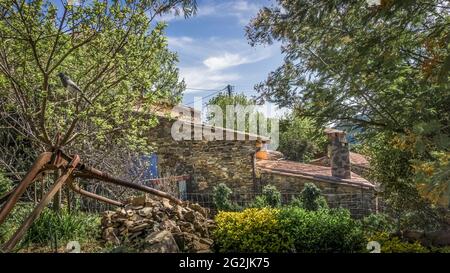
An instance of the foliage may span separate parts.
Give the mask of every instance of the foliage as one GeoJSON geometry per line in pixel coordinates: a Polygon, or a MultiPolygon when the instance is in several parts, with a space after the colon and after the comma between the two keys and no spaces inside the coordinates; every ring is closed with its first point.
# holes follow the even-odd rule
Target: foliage
{"type": "Polygon", "coordinates": [[[176,11],[188,17],[196,11],[196,1],[136,1],[81,1],[78,6],[65,1],[57,5],[54,1],[16,1],[6,0],[1,2],[0,39],[0,116],[6,124],[16,129],[24,138],[42,151],[54,146],[57,134],[61,134],[60,146],[70,148],[73,153],[88,154],[87,149],[102,150],[113,147],[115,151],[120,147],[131,150],[148,151],[150,147],[145,132],[156,124],[156,120],[148,110],[156,103],[177,103],[185,84],[178,79],[177,56],[168,50],[167,39],[164,32],[166,24],[153,22],[157,16],[176,11]],[[57,75],[61,71],[73,79],[91,103],[87,103],[79,92],[70,92],[63,87],[57,75]],[[143,115],[135,115],[138,110],[143,115]]]}
{"type": "Polygon", "coordinates": [[[0,197],[2,196],[8,192],[13,189],[12,181],[5,176],[1,171],[1,168],[0,171],[0,197]]]}
{"type": "Polygon", "coordinates": [[[311,183],[305,183],[304,188],[298,198],[294,198],[291,202],[291,206],[299,207],[311,211],[316,211],[320,209],[324,209],[329,208],[325,198],[321,195],[321,191],[315,184],[311,183]]]}
{"type": "Polygon", "coordinates": [[[13,209],[8,217],[2,225],[0,225],[0,244],[4,243],[12,236],[15,231],[31,212],[33,208],[32,204],[30,203],[18,203],[13,209]]]}
{"type": "Polygon", "coordinates": [[[299,208],[292,207],[284,209],[280,212],[280,221],[286,231],[291,235],[297,252],[333,252],[337,253],[346,252],[356,252],[361,250],[364,246],[364,238],[363,233],[358,222],[352,219],[349,212],[345,210],[327,210],[309,211],[299,208]]]}
{"type": "Polygon", "coordinates": [[[365,240],[357,221],[352,220],[348,211],[339,210],[335,211],[324,210],[314,211],[307,211],[300,208],[283,208],[279,209],[267,208],[253,208],[238,212],[220,212],[216,217],[217,228],[214,233],[215,242],[220,252],[336,252],[354,252],[362,250],[365,240]]]}
{"type": "Polygon", "coordinates": [[[214,232],[215,244],[219,252],[243,252],[260,253],[267,252],[271,253],[278,252],[287,252],[291,250],[291,247],[289,235],[284,230],[276,216],[279,214],[279,209],[265,208],[258,209],[254,208],[250,208],[240,212],[220,212],[215,218],[217,226],[214,232]]]}
{"type": "Polygon", "coordinates": [[[281,194],[274,185],[267,185],[263,187],[262,191],[262,195],[256,197],[255,200],[251,206],[254,207],[260,208],[265,207],[269,207],[276,208],[281,206],[281,194]]]}
{"type": "Polygon", "coordinates": [[[368,241],[375,241],[381,244],[381,253],[425,253],[429,252],[428,249],[423,246],[417,241],[413,243],[401,241],[398,237],[392,236],[385,232],[381,232],[369,237],[368,241]]]}
{"type": "Polygon", "coordinates": [[[232,191],[226,184],[222,183],[221,183],[213,188],[213,201],[215,206],[217,210],[222,211],[229,211],[240,210],[239,206],[231,201],[230,198],[232,191]]]}
{"type": "MultiPolygon", "coordinates": [[[[76,241],[83,243],[99,239],[100,233],[100,217],[96,215],[80,212],[78,211],[69,213],[67,209],[63,209],[58,212],[46,208],[32,225],[22,240],[20,247],[32,244],[43,246],[52,246],[57,242],[59,246],[67,244],[70,241],[76,241]]],[[[26,218],[30,214],[34,207],[32,203],[21,203],[15,207],[8,218],[0,227],[0,242],[2,243],[9,239],[26,218]]]]}
{"type": "MultiPolygon", "coordinates": [[[[343,123],[362,129],[365,143],[369,144],[381,136],[388,144],[386,150],[393,148],[396,159],[392,164],[374,166],[373,171],[386,175],[384,168],[391,172],[394,167],[399,173],[388,173],[394,179],[381,182],[389,189],[391,181],[395,184],[394,188],[410,187],[412,182],[429,185],[431,190],[437,191],[448,196],[450,190],[448,161],[450,132],[448,106],[450,102],[449,73],[450,60],[449,31],[448,27],[450,4],[443,0],[429,2],[419,1],[381,1],[379,5],[368,6],[368,1],[320,1],[298,0],[289,1],[277,0],[278,5],[262,8],[247,28],[247,35],[252,45],[283,41],[284,64],[269,75],[266,81],[256,86],[261,99],[292,108],[298,116],[314,117],[318,124],[343,123]]],[[[401,195],[409,195],[410,188],[401,195]]],[[[417,195],[411,194],[411,199],[417,199],[417,195]]]]}
{"type": "Polygon", "coordinates": [[[292,115],[286,117],[280,121],[279,151],[285,155],[286,159],[303,162],[307,162],[322,154],[326,151],[327,144],[328,142],[325,135],[322,131],[322,127],[316,125],[313,119],[304,117],[297,117],[292,115]]]}
{"type": "MultiPolygon", "coordinates": [[[[278,133],[278,119],[266,118],[263,112],[258,111],[255,100],[247,97],[245,94],[233,94],[229,95],[224,93],[220,93],[209,100],[207,104],[208,109],[207,120],[211,125],[221,127],[257,134],[265,136],[273,135],[278,133]],[[228,116],[227,110],[227,109],[234,108],[234,112],[233,116],[228,116]],[[241,113],[238,116],[237,112],[241,113]]],[[[270,146],[278,147],[278,137],[272,139],[270,146]]]]}
{"type": "Polygon", "coordinates": [[[219,118],[215,112],[214,114],[214,109],[210,106],[218,106],[222,112],[222,116],[223,120],[218,124],[214,124],[220,127],[233,128],[231,129],[237,128],[237,118],[234,114],[233,118],[236,122],[232,124],[227,124],[227,117],[226,113],[227,109],[227,106],[248,106],[255,105],[254,100],[250,99],[244,94],[233,94],[229,95],[225,93],[219,93],[219,94],[210,99],[207,103],[207,106],[211,108],[212,112],[208,113],[207,120],[210,122],[215,121],[216,118],[219,118]]]}
{"type": "Polygon", "coordinates": [[[381,184],[384,198],[388,209],[397,222],[397,229],[402,229],[405,225],[405,220],[410,225],[422,230],[436,224],[440,217],[436,210],[432,208],[430,201],[421,197],[420,187],[417,187],[415,170],[411,163],[411,158],[418,158],[417,152],[413,149],[406,149],[410,144],[410,140],[400,138],[392,133],[380,133],[375,136],[365,145],[364,152],[367,153],[370,159],[371,169],[369,173],[370,179],[381,184]],[[412,217],[415,215],[421,215],[418,217],[412,217]]]}
{"type": "Polygon", "coordinates": [[[45,209],[37,220],[33,224],[27,233],[23,240],[23,244],[36,243],[34,244],[48,245],[54,243],[55,239],[61,244],[65,244],[70,241],[78,241],[81,243],[97,239],[99,238],[100,224],[100,217],[96,215],[93,215],[81,212],[73,212],[69,213],[67,209],[63,209],[58,212],[55,212],[49,209],[45,209]]]}
{"type": "Polygon", "coordinates": [[[377,214],[371,214],[367,216],[362,219],[362,227],[365,233],[365,234],[370,235],[370,236],[380,232],[390,233],[395,231],[395,227],[393,223],[393,219],[390,218],[387,214],[379,213],[377,214]]]}

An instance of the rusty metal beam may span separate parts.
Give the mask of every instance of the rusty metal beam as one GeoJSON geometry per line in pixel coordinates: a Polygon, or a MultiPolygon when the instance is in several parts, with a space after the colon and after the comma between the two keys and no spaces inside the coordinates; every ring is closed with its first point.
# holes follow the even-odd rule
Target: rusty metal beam
{"type": "Polygon", "coordinates": [[[27,188],[33,181],[38,174],[45,169],[44,166],[51,160],[52,156],[52,152],[45,152],[40,154],[36,160],[31,168],[23,179],[18,185],[14,191],[10,193],[5,204],[2,207],[0,211],[0,225],[3,223],[15,205],[26,190],[27,188]]]}
{"type": "Polygon", "coordinates": [[[165,192],[161,191],[139,184],[133,183],[120,179],[114,177],[107,173],[102,172],[92,167],[83,166],[79,168],[80,172],[75,173],[74,177],[87,178],[93,178],[101,181],[118,185],[149,193],[160,197],[168,199],[178,204],[182,204],[181,200],[180,200],[173,196],[165,192]]]}
{"type": "Polygon", "coordinates": [[[57,180],[52,186],[38,205],[37,205],[33,211],[9,240],[3,245],[2,250],[6,252],[10,252],[16,245],[24,235],[29,228],[35,220],[49,203],[53,197],[61,188],[64,184],[70,177],[80,161],[80,157],[77,155],[75,155],[69,165],[65,168],[64,172],[57,180]]]}
{"type": "Polygon", "coordinates": [[[67,184],[68,184],[69,188],[78,193],[84,196],[95,199],[102,202],[113,205],[118,206],[124,206],[124,204],[118,201],[107,198],[93,193],[82,189],[79,186],[74,183],[72,179],[70,179],[67,184]]]}

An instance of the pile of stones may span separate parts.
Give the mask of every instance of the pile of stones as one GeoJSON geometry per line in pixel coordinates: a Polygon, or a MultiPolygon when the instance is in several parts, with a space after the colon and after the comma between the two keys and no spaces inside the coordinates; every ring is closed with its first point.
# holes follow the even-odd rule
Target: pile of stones
{"type": "Polygon", "coordinates": [[[101,222],[102,226],[102,238],[108,243],[118,246],[118,245],[130,247],[139,252],[160,253],[175,253],[179,252],[198,253],[205,253],[212,252],[213,241],[211,238],[211,232],[215,225],[213,220],[208,218],[209,210],[195,203],[184,202],[180,205],[163,198],[155,197],[146,196],[148,195],[130,199],[124,207],[119,208],[114,211],[108,211],[104,212],[101,222]]]}

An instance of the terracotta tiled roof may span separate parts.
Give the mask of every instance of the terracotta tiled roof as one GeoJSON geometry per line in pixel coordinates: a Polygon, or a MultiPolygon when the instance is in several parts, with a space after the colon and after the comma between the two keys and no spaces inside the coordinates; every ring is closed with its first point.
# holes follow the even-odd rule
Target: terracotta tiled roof
{"type": "MultiPolygon", "coordinates": [[[[351,152],[350,153],[350,161],[352,165],[354,165],[365,168],[369,168],[370,164],[366,156],[357,153],[351,152]]],[[[325,157],[318,158],[311,161],[311,164],[315,165],[326,166],[330,166],[330,162],[328,156],[323,156],[325,157]]]]}
{"type": "Polygon", "coordinates": [[[331,175],[331,168],[327,167],[291,161],[281,160],[276,161],[268,160],[260,160],[256,162],[258,169],[264,172],[269,172],[282,174],[288,176],[298,176],[313,180],[329,182],[334,183],[345,184],[349,186],[364,187],[374,188],[374,185],[365,179],[355,173],[351,173],[351,179],[342,179],[331,175]]]}
{"type": "Polygon", "coordinates": [[[350,158],[351,164],[358,165],[358,166],[367,167],[367,168],[370,166],[367,157],[361,154],[350,152],[350,158]]]}

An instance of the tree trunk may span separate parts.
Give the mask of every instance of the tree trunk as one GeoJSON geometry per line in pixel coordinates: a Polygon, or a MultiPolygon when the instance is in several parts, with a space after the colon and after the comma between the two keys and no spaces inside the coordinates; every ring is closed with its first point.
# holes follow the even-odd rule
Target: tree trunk
{"type": "MultiPolygon", "coordinates": [[[[59,212],[61,208],[61,198],[62,194],[61,193],[61,188],[55,195],[53,199],[53,209],[55,212],[59,212]]],[[[54,173],[54,180],[53,182],[54,184],[61,175],[61,171],[60,169],[56,169],[54,173]]]]}

